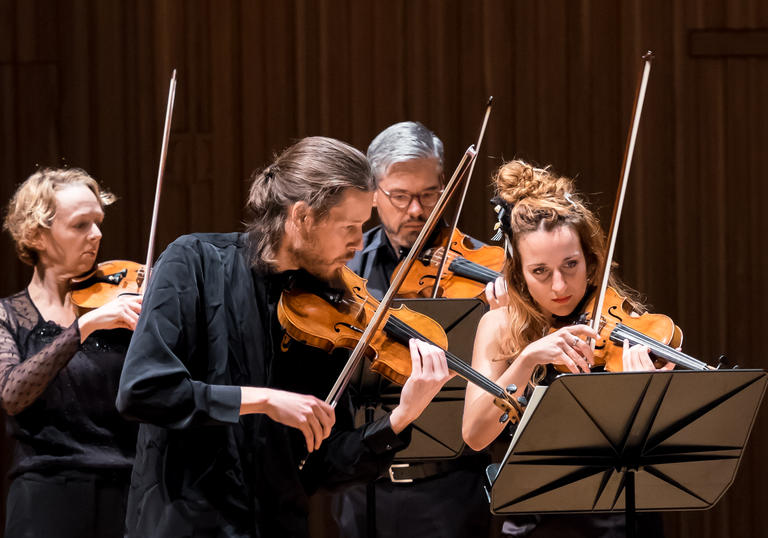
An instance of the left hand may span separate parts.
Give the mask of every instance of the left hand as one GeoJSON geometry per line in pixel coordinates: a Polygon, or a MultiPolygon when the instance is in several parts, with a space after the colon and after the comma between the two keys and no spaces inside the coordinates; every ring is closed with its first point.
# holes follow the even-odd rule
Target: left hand
{"type": "Polygon", "coordinates": [[[509,296],[506,281],[503,276],[499,276],[495,281],[487,284],[485,290],[485,296],[491,310],[509,305],[509,296]]]}
{"type": "Polygon", "coordinates": [[[649,347],[638,344],[630,347],[628,340],[625,339],[623,347],[623,372],[640,371],[664,371],[674,369],[675,363],[668,362],[660,368],[656,368],[649,354],[649,347]]]}
{"type": "Polygon", "coordinates": [[[390,416],[390,423],[394,432],[398,434],[413,421],[417,419],[447,381],[453,376],[448,369],[444,350],[420,340],[410,339],[409,344],[412,362],[412,373],[402,388],[399,405],[393,410],[390,416]]]}

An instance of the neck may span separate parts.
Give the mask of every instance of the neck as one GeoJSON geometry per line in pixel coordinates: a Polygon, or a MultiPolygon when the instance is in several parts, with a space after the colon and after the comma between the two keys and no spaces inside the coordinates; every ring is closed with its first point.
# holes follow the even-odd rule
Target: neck
{"type": "Polygon", "coordinates": [[[405,249],[406,251],[410,249],[412,245],[405,244],[398,241],[395,236],[391,235],[389,231],[384,227],[385,236],[390,245],[395,253],[396,257],[400,257],[400,253],[401,249],[405,249]]]}
{"type": "Polygon", "coordinates": [[[275,268],[276,272],[282,272],[299,269],[295,254],[288,237],[284,237],[280,244],[275,257],[275,268]]]}
{"type": "Polygon", "coordinates": [[[70,278],[53,268],[37,264],[34,269],[33,275],[28,287],[30,294],[37,303],[43,302],[47,304],[62,306],[69,302],[69,284],[70,278]]]}

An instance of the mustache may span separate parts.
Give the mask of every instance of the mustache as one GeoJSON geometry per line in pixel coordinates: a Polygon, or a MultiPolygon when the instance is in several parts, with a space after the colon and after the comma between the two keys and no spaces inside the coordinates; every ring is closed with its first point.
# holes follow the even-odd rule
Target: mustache
{"type": "Polygon", "coordinates": [[[400,228],[407,226],[407,225],[416,224],[423,226],[425,223],[426,225],[426,219],[422,219],[421,218],[417,219],[410,219],[407,221],[403,222],[400,226],[400,228]]]}

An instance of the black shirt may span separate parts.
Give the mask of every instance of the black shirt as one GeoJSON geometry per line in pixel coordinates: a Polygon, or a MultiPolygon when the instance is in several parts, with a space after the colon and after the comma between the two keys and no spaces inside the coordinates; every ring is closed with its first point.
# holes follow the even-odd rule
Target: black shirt
{"type": "Polygon", "coordinates": [[[275,316],[275,306],[288,275],[268,275],[251,270],[244,234],[198,234],[177,238],[160,257],[150,280],[141,315],[125,361],[118,397],[118,408],[128,416],[146,422],[141,426],[128,508],[127,527],[129,536],[307,536],[307,495],[318,487],[375,478],[390,464],[394,450],[404,445],[392,431],[387,417],[353,430],[346,399],[336,407],[337,422],[331,437],[310,457],[301,473],[297,465],[305,453],[303,435],[262,415],[239,416],[240,386],[263,386],[313,393],[324,399],[346,353],[329,355],[286,339],[281,348],[282,334],[275,316]]]}

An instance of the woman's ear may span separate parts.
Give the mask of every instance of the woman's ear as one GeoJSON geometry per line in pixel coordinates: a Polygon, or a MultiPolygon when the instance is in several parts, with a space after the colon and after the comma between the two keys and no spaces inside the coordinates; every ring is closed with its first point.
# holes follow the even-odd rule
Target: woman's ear
{"type": "Polygon", "coordinates": [[[45,238],[44,240],[42,230],[39,226],[35,231],[31,237],[28,242],[29,247],[39,252],[45,250],[46,246],[45,238]]]}

